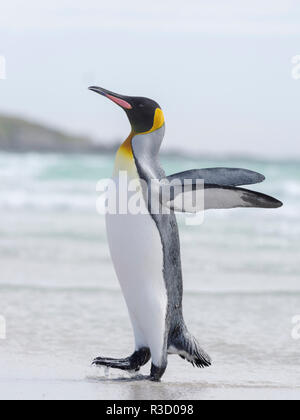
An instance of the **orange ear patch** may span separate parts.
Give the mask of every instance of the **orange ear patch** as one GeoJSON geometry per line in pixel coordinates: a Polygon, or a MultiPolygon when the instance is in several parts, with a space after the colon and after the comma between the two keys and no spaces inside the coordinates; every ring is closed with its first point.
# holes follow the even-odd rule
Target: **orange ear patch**
{"type": "Polygon", "coordinates": [[[164,117],[163,111],[159,108],[157,108],[155,112],[153,126],[149,131],[142,133],[139,134],[147,134],[159,129],[163,126],[165,122],[164,117]]]}

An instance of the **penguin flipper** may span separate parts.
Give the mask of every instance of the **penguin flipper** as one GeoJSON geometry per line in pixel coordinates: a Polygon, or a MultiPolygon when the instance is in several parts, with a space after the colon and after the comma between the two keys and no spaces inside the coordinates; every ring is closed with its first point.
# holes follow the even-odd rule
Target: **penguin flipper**
{"type": "Polygon", "coordinates": [[[259,192],[249,190],[241,188],[228,187],[215,185],[206,185],[204,192],[204,210],[213,209],[219,209],[242,208],[280,208],[283,204],[282,202],[272,197],[259,192]]]}
{"type": "Polygon", "coordinates": [[[96,366],[102,366],[121,370],[128,371],[137,371],[143,366],[150,360],[151,356],[149,348],[141,348],[133,353],[132,355],[126,358],[121,359],[105,358],[99,357],[95,359],[92,364],[96,366]]]}
{"type": "Polygon", "coordinates": [[[232,168],[216,167],[218,168],[196,169],[190,170],[171,175],[166,178],[169,182],[179,180],[183,183],[184,180],[203,180],[205,184],[211,184],[223,186],[230,186],[234,187],[239,186],[255,184],[263,182],[265,179],[264,175],[250,170],[237,168],[232,168]]]}
{"type": "MultiPolygon", "coordinates": [[[[192,184],[190,185],[180,186],[179,188],[175,187],[172,191],[172,195],[170,199],[170,194],[162,194],[163,202],[162,200],[163,205],[175,212],[197,213],[204,210],[215,209],[248,208],[278,208],[282,206],[282,202],[272,197],[259,192],[248,190],[243,188],[215,185],[203,184],[197,185],[192,184]]],[[[165,184],[162,188],[168,188],[165,184]]]]}

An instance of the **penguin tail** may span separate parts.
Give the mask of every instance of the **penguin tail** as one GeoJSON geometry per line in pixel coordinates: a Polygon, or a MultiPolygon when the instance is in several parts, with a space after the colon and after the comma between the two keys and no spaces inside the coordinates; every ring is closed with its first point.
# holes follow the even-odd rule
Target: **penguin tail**
{"type": "Polygon", "coordinates": [[[178,354],[182,359],[186,360],[191,363],[194,367],[203,368],[210,367],[212,363],[210,356],[200,347],[199,343],[196,338],[191,335],[187,330],[177,335],[173,338],[169,347],[169,354],[178,354]]]}

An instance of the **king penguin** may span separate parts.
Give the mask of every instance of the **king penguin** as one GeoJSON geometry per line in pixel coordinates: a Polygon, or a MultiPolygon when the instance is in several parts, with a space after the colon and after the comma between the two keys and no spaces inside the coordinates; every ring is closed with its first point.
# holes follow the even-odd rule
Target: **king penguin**
{"type": "MultiPolygon", "coordinates": [[[[199,343],[189,331],[184,321],[182,304],[183,294],[183,284],[179,235],[175,211],[189,212],[189,208],[177,209],[171,199],[168,203],[171,210],[168,214],[153,214],[149,202],[145,199],[144,204],[145,210],[139,214],[106,214],[107,236],[112,260],[127,306],[135,337],[135,349],[132,355],[123,359],[99,357],[94,360],[94,365],[136,372],[151,359],[152,363],[150,377],[154,381],[159,381],[166,371],[168,354],[176,354],[199,368],[211,366],[211,360],[207,353],[200,347],[199,343]]],[[[197,189],[196,179],[204,179],[204,209],[224,209],[242,207],[275,208],[282,206],[281,202],[266,195],[239,187],[259,183],[265,179],[263,175],[245,169],[215,168],[191,170],[167,176],[159,163],[159,151],[165,132],[165,121],[161,107],[153,100],[147,98],[120,95],[99,87],[94,86],[89,89],[111,100],[124,110],[131,125],[131,133],[119,149],[116,156],[113,178],[119,189],[118,178],[121,171],[126,171],[129,179],[143,180],[149,187],[152,180],[178,180],[183,183],[185,179],[193,180],[197,189]]]]}

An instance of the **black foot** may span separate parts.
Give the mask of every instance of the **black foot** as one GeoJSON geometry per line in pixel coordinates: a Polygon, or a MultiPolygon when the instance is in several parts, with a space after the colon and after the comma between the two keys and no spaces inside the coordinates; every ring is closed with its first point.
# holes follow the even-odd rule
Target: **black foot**
{"type": "Polygon", "coordinates": [[[93,365],[98,366],[104,366],[117,369],[128,371],[139,371],[139,369],[149,361],[151,356],[149,348],[143,348],[137,351],[136,351],[129,357],[122,359],[103,358],[99,357],[93,361],[93,365]]]}
{"type": "Polygon", "coordinates": [[[160,381],[162,377],[165,372],[167,366],[159,367],[158,367],[153,364],[152,363],[151,370],[150,380],[156,382],[160,382],[160,381]]]}

